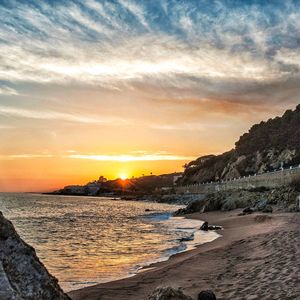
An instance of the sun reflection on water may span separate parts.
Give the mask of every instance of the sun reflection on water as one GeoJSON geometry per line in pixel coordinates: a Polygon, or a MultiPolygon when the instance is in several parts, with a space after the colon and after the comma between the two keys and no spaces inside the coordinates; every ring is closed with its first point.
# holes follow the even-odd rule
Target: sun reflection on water
{"type": "MultiPolygon", "coordinates": [[[[171,232],[159,222],[148,221],[143,218],[146,209],[151,211],[146,214],[157,212],[168,212],[176,210],[175,206],[162,204],[122,201],[88,197],[69,197],[26,194],[0,194],[0,206],[5,216],[12,220],[22,238],[36,249],[38,255],[52,274],[57,277],[65,291],[81,288],[88,285],[112,280],[128,276],[130,272],[135,272],[138,265],[158,259],[164,251],[177,245],[175,239],[177,233],[171,232]]],[[[182,233],[178,233],[178,237],[182,236],[182,233]]]]}

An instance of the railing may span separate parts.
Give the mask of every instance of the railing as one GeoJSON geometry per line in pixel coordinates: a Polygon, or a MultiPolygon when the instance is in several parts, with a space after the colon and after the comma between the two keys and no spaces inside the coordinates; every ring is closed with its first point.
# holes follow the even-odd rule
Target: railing
{"type": "Polygon", "coordinates": [[[269,171],[262,173],[245,176],[239,177],[240,178],[227,179],[216,181],[207,182],[199,183],[194,184],[177,186],[179,188],[188,188],[206,185],[204,186],[215,185],[226,184],[232,182],[244,180],[266,175],[284,172],[284,171],[297,170],[299,169],[300,172],[300,165],[294,165],[296,166],[291,166],[287,168],[282,168],[277,170],[269,171]]]}

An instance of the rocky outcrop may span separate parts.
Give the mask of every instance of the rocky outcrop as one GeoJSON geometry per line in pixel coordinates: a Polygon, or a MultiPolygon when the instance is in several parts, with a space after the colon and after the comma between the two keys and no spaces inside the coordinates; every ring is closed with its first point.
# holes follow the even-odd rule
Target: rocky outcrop
{"type": "Polygon", "coordinates": [[[300,164],[300,104],[294,111],[288,110],[282,117],[278,117],[255,125],[237,141],[233,150],[219,155],[210,155],[198,158],[185,166],[185,171],[182,177],[178,183],[183,185],[238,178],[244,176],[263,173],[267,171],[272,171],[284,167],[300,164]]]}
{"type": "Polygon", "coordinates": [[[148,300],[192,300],[192,298],[191,297],[186,295],[179,289],[175,289],[171,287],[160,287],[156,289],[155,289],[148,298],[148,300]]]}
{"type": "Polygon", "coordinates": [[[15,230],[11,222],[4,218],[4,217],[0,211],[0,300],[65,300],[70,299],[62,290],[58,284],[57,279],[50,274],[45,267],[39,260],[34,249],[23,241],[15,230]]]}
{"type": "Polygon", "coordinates": [[[242,214],[247,214],[255,211],[259,211],[267,213],[271,213],[273,210],[273,205],[277,210],[288,211],[297,211],[299,208],[298,200],[300,193],[299,188],[293,187],[282,187],[270,190],[266,189],[238,190],[224,191],[207,194],[206,197],[200,200],[192,202],[185,208],[180,209],[174,213],[175,216],[194,213],[197,212],[203,212],[220,210],[227,211],[233,210],[239,208],[245,208],[242,214]]]}

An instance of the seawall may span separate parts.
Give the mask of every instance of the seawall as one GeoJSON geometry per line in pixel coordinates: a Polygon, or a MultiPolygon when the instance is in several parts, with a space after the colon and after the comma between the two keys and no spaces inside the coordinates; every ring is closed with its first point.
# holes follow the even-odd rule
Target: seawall
{"type": "Polygon", "coordinates": [[[176,193],[189,193],[193,194],[214,192],[219,191],[231,190],[242,189],[249,189],[263,187],[270,188],[274,188],[291,184],[295,180],[300,178],[300,165],[298,166],[288,168],[290,169],[285,169],[276,171],[253,175],[252,176],[236,178],[231,180],[206,183],[192,184],[194,185],[179,186],[175,188],[176,193]]]}

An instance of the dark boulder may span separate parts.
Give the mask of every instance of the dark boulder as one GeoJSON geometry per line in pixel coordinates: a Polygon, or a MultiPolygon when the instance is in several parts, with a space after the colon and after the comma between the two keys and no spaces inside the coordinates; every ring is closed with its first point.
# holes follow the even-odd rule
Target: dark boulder
{"type": "Polygon", "coordinates": [[[203,291],[199,293],[198,298],[198,300],[216,300],[216,296],[215,295],[212,291],[208,290],[207,291],[203,291]]]}
{"type": "Polygon", "coordinates": [[[243,210],[243,214],[252,214],[254,211],[255,210],[249,207],[248,207],[244,209],[243,210]]]}
{"type": "Polygon", "coordinates": [[[62,290],[58,284],[58,280],[49,273],[45,267],[39,260],[34,249],[22,240],[15,230],[11,222],[4,218],[4,217],[0,211],[0,300],[20,300],[24,299],[29,300],[66,300],[70,299],[62,290]]]}
{"type": "Polygon", "coordinates": [[[202,225],[201,224],[200,230],[207,231],[208,231],[208,226],[209,228],[208,222],[205,221],[202,225]]]}
{"type": "Polygon", "coordinates": [[[205,207],[205,201],[201,199],[201,200],[194,201],[189,204],[188,205],[185,209],[184,214],[188,214],[198,212],[203,212],[203,211],[205,207]]]}
{"type": "Polygon", "coordinates": [[[213,225],[209,225],[208,222],[205,221],[202,225],[201,224],[200,230],[206,231],[211,230],[221,230],[222,228],[221,226],[213,225]]]}

